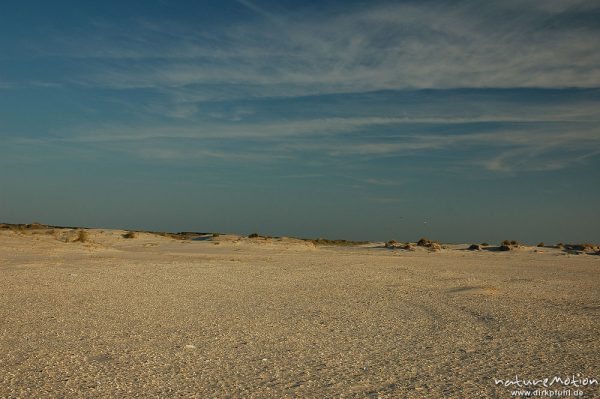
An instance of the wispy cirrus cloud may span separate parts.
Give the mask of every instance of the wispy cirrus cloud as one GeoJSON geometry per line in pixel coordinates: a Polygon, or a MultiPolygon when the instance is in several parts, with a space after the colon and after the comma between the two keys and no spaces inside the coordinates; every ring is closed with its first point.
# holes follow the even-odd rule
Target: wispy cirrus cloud
{"type": "MultiPolygon", "coordinates": [[[[478,166],[491,172],[534,171],[556,170],[582,163],[600,153],[600,130],[595,122],[570,123],[520,122],[501,123],[492,128],[486,123],[458,123],[466,132],[445,133],[430,129],[432,121],[424,122],[425,128],[411,122],[407,127],[404,118],[333,118],[295,121],[291,123],[279,122],[244,123],[233,126],[229,124],[202,127],[186,126],[175,127],[163,126],[104,126],[88,132],[75,131],[69,135],[32,139],[13,139],[14,144],[34,146],[45,143],[65,144],[69,150],[94,147],[98,150],[126,153],[139,158],[163,162],[204,162],[211,159],[230,163],[261,162],[275,163],[311,159],[329,163],[366,162],[373,160],[409,156],[419,158],[441,154],[447,157],[447,164],[466,169],[478,166]]],[[[371,178],[361,183],[384,186],[398,183],[390,180],[371,178]]],[[[436,121],[433,126],[447,126],[447,122],[436,121]]]]}
{"type": "Polygon", "coordinates": [[[257,18],[237,22],[223,30],[208,32],[196,27],[168,21],[141,20],[128,27],[100,25],[90,35],[75,39],[58,40],[53,51],[60,56],[86,59],[86,68],[81,74],[67,79],[80,84],[121,89],[156,89],[178,96],[205,99],[262,96],[287,96],[395,89],[475,87],[598,87],[600,80],[599,25],[590,21],[589,15],[600,15],[599,9],[590,1],[460,2],[449,3],[433,2],[403,3],[399,4],[375,3],[338,12],[322,13],[308,9],[287,13],[265,9],[257,2],[244,1],[239,4],[257,14],[257,18]]]}
{"type": "MultiPolygon", "coordinates": [[[[324,11],[308,7],[283,10],[271,4],[271,10],[257,1],[242,0],[237,3],[246,16],[217,29],[205,29],[194,24],[149,16],[120,23],[98,20],[79,35],[54,35],[39,45],[36,57],[67,60],[78,66],[65,74],[55,73],[55,81],[29,79],[51,85],[101,92],[118,107],[137,117],[135,122],[107,121],[76,124],[43,139],[78,146],[94,145],[111,151],[117,148],[142,158],[170,162],[199,159],[230,159],[235,162],[286,159],[297,157],[334,159],[396,157],[406,154],[429,154],[468,150],[460,159],[450,157],[454,164],[477,165],[497,173],[516,169],[543,170],[564,168],[595,156],[600,145],[596,126],[600,118],[596,93],[583,100],[542,101],[538,98],[519,100],[516,95],[504,101],[478,96],[477,91],[486,92],[493,88],[598,88],[600,81],[600,26],[592,17],[600,12],[595,2],[571,0],[486,2],[375,2],[324,11]],[[260,99],[277,97],[277,102],[311,97],[314,103],[333,93],[348,98],[360,94],[365,96],[339,104],[337,97],[325,111],[314,105],[311,111],[297,110],[311,101],[299,104],[291,102],[283,112],[276,104],[257,104],[260,99]],[[391,107],[381,91],[401,91],[409,94],[391,107]],[[448,97],[443,93],[454,88],[471,88],[473,92],[448,97]],[[371,106],[372,98],[385,98],[371,106]],[[146,94],[128,97],[129,92],[146,94]]],[[[554,91],[547,96],[568,96],[554,91]]]]}

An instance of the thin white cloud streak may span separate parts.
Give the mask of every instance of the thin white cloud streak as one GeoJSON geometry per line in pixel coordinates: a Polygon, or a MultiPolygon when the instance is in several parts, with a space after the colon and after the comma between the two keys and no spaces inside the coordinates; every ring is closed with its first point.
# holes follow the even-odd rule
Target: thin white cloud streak
{"type": "Polygon", "coordinates": [[[10,89],[14,87],[14,84],[9,82],[7,82],[0,80],[0,89],[10,89]]]}
{"type": "Polygon", "coordinates": [[[395,180],[376,178],[369,178],[364,180],[363,181],[363,182],[371,185],[384,186],[395,186],[403,184],[404,182],[399,180],[395,180]]]}
{"type": "Polygon", "coordinates": [[[385,143],[337,143],[326,148],[320,145],[320,150],[328,152],[332,156],[343,158],[358,156],[369,158],[376,157],[387,157],[449,151],[457,149],[470,150],[469,155],[457,164],[466,167],[480,166],[489,171],[511,173],[519,171],[530,171],[539,172],[563,169],[578,164],[583,164],[591,158],[600,155],[600,128],[594,128],[583,130],[573,130],[563,129],[551,132],[542,130],[510,131],[502,131],[453,135],[415,135],[404,140],[385,143]],[[482,150],[489,155],[484,157],[479,154],[482,150]]]}
{"type": "Polygon", "coordinates": [[[247,0],[236,0],[238,3],[259,14],[270,21],[274,23],[276,23],[280,22],[276,15],[273,14],[258,6],[254,3],[247,0]]]}
{"type": "Polygon", "coordinates": [[[543,172],[560,170],[578,164],[584,164],[588,158],[594,157],[600,154],[600,151],[593,151],[580,155],[574,155],[548,158],[531,151],[531,147],[503,152],[494,158],[482,160],[476,163],[493,172],[498,172],[513,173],[523,171],[543,172]]]}
{"type": "Polygon", "coordinates": [[[402,203],[407,202],[407,200],[403,198],[393,197],[367,197],[366,199],[371,202],[385,204],[389,204],[402,203]]]}
{"type": "Polygon", "coordinates": [[[479,110],[466,110],[462,116],[452,116],[453,110],[435,109],[428,110],[421,116],[388,116],[337,117],[291,120],[278,120],[266,122],[248,122],[243,119],[243,115],[253,115],[251,110],[235,110],[230,120],[213,122],[193,121],[192,125],[184,122],[179,124],[122,126],[111,124],[104,126],[77,126],[59,138],[71,142],[138,141],[153,139],[232,139],[237,138],[257,140],[290,138],[308,136],[331,136],[347,133],[364,131],[365,139],[368,139],[371,128],[377,127],[426,124],[431,125],[445,125],[479,123],[513,123],[517,124],[532,123],[599,123],[598,105],[594,100],[582,103],[550,105],[546,106],[511,104],[504,107],[494,105],[496,114],[479,114],[479,110]]]}
{"type": "Polygon", "coordinates": [[[126,147],[113,147],[113,150],[120,150],[134,155],[143,159],[149,159],[154,161],[171,162],[186,162],[190,160],[204,161],[207,160],[218,160],[230,163],[244,163],[253,162],[251,163],[277,162],[289,158],[287,154],[277,154],[269,153],[267,157],[263,154],[257,153],[222,151],[206,148],[196,148],[188,146],[178,146],[170,145],[161,147],[144,146],[126,147]]]}
{"type": "MultiPolygon", "coordinates": [[[[187,127],[149,127],[141,130],[137,127],[122,128],[110,126],[84,134],[40,139],[13,139],[11,143],[34,146],[50,142],[57,145],[61,143],[86,148],[93,144],[97,149],[126,152],[137,157],[166,162],[181,162],[197,160],[213,159],[229,162],[266,162],[273,163],[292,160],[301,157],[321,158],[327,162],[344,162],[350,159],[370,160],[384,157],[415,156],[428,156],[438,153],[452,153],[460,149],[468,155],[463,159],[448,162],[467,168],[477,166],[492,172],[535,171],[556,170],[583,163],[600,154],[600,129],[597,124],[524,124],[496,130],[456,134],[434,134],[417,131],[398,133],[391,132],[384,136],[373,134],[373,129],[383,125],[392,128],[405,119],[387,118],[330,118],[288,123],[271,123],[236,126],[220,126],[204,130],[187,127]],[[339,135],[358,132],[352,140],[339,135]],[[247,144],[241,144],[239,139],[250,140],[247,144]]],[[[385,185],[385,181],[373,180],[362,183],[385,185]]]]}
{"type": "MultiPolygon", "coordinates": [[[[576,0],[528,0],[526,3],[532,7],[548,13],[560,13],[575,7],[581,10],[590,10],[598,7],[594,1],[576,0]]],[[[523,0],[503,0],[503,6],[516,8],[520,7],[524,4],[523,0]]]]}
{"type": "MultiPolygon", "coordinates": [[[[264,21],[239,23],[226,30],[207,33],[189,26],[180,26],[167,22],[148,22],[129,29],[121,28],[118,36],[125,39],[116,43],[108,32],[94,32],[103,39],[63,41],[56,50],[66,56],[89,58],[91,68],[72,80],[81,84],[121,89],[150,88],[177,94],[182,87],[193,93],[192,85],[216,85],[206,96],[214,98],[237,96],[283,96],[390,89],[483,87],[597,87],[600,83],[600,37],[594,28],[583,26],[576,29],[559,24],[551,29],[546,26],[549,21],[559,21],[565,14],[586,6],[586,2],[458,2],[451,5],[428,2],[369,6],[334,15],[305,14],[299,15],[283,15],[265,11],[255,3],[241,2],[266,17],[264,21]],[[111,68],[101,61],[95,69],[93,59],[111,58],[111,68]]],[[[196,93],[201,98],[203,88],[196,93]]]]}

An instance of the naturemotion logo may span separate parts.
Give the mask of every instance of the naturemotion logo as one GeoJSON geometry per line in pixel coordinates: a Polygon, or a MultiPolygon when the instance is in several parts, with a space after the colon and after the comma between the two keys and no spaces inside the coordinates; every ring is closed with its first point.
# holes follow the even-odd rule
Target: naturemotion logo
{"type": "Polygon", "coordinates": [[[585,393],[579,388],[584,388],[594,386],[598,386],[598,380],[595,378],[583,376],[579,373],[564,377],[559,376],[539,378],[535,379],[529,378],[522,378],[517,375],[513,378],[507,379],[502,379],[494,378],[495,385],[514,389],[519,388],[511,391],[511,396],[516,397],[558,397],[581,396],[585,393]]]}
{"type": "Polygon", "coordinates": [[[507,387],[515,386],[516,387],[537,387],[541,386],[547,388],[552,386],[555,384],[559,384],[568,387],[583,387],[595,385],[598,385],[598,381],[596,378],[582,377],[581,374],[576,374],[565,378],[554,376],[556,377],[548,377],[540,379],[520,379],[517,374],[513,379],[508,379],[506,380],[494,378],[495,385],[501,385],[507,387]]]}

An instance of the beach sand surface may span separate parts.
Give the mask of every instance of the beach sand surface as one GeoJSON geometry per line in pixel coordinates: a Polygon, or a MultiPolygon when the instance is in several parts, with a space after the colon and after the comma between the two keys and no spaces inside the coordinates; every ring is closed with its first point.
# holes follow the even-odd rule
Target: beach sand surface
{"type": "MultiPolygon", "coordinates": [[[[66,229],[31,231],[0,231],[0,398],[176,397],[225,398],[510,398],[512,388],[496,385],[494,379],[565,377],[573,374],[600,379],[600,256],[567,254],[559,249],[524,247],[508,252],[466,250],[468,245],[452,245],[440,251],[385,249],[381,242],[357,247],[318,246],[298,239],[251,239],[227,235],[180,240],[143,232],[128,240],[120,230],[88,230],[88,242],[72,242],[74,232],[66,229]]],[[[586,398],[600,397],[598,385],[581,388],[586,398]]]]}

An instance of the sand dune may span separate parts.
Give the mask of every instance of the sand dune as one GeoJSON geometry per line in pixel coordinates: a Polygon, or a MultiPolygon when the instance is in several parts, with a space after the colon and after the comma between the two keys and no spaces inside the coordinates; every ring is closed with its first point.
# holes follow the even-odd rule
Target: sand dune
{"type": "MultiPolygon", "coordinates": [[[[414,251],[384,248],[383,242],[353,247],[328,246],[291,238],[257,239],[228,235],[200,235],[194,239],[180,240],[149,233],[136,233],[134,238],[123,238],[124,230],[88,230],[87,242],[74,242],[71,229],[39,229],[34,232],[0,231],[0,397],[123,397],[366,398],[511,397],[509,388],[496,385],[493,378],[539,378],[577,374],[600,379],[600,276],[600,256],[574,255],[552,248],[522,247],[513,251],[467,251],[468,244],[448,246],[436,252],[417,247],[414,251]]],[[[599,396],[598,385],[582,388],[586,397],[599,396]]]]}

